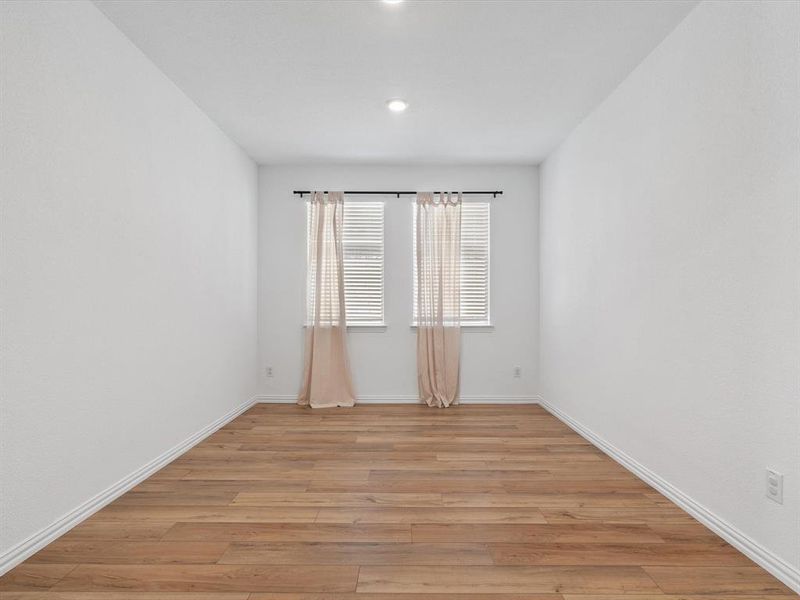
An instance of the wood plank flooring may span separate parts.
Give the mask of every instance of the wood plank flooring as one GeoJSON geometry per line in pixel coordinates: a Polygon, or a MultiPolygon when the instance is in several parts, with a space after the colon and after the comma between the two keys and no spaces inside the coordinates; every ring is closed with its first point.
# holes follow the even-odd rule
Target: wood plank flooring
{"type": "Polygon", "coordinates": [[[2,600],[455,600],[612,600],[624,595],[632,600],[787,600],[798,596],[538,406],[465,406],[442,410],[406,405],[372,405],[318,412],[293,406],[261,404],[253,408],[0,579],[2,600]]]}

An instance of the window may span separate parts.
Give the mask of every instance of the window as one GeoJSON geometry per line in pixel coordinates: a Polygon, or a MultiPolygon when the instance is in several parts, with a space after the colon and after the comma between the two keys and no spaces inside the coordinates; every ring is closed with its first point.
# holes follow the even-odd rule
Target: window
{"type": "MultiPolygon", "coordinates": [[[[348,326],[382,326],[384,322],[384,202],[377,201],[348,200],[345,204],[343,223],[343,259],[346,315],[348,326]]],[[[307,263],[310,269],[315,259],[310,252],[311,205],[307,203],[307,263]]],[[[311,321],[312,310],[314,303],[314,288],[312,284],[307,291],[307,323],[311,321]]]]}
{"type": "MultiPolygon", "coordinates": [[[[460,309],[462,326],[490,326],[489,299],[489,261],[490,203],[485,201],[462,201],[461,263],[460,268],[461,274],[460,309]]],[[[415,300],[417,291],[416,254],[416,211],[412,204],[413,216],[413,291],[415,300]]],[[[416,301],[413,300],[413,323],[417,323],[416,301]]]]}

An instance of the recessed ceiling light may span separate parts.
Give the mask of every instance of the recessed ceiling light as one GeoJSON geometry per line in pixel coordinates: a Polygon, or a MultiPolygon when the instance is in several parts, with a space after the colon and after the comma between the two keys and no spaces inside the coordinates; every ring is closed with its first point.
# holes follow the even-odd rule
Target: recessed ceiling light
{"type": "Polygon", "coordinates": [[[389,4],[398,4],[402,2],[404,0],[382,0],[384,3],[389,4]]]}
{"type": "Polygon", "coordinates": [[[387,107],[390,111],[398,113],[405,111],[408,107],[408,103],[404,100],[400,99],[391,99],[386,102],[387,107]]]}

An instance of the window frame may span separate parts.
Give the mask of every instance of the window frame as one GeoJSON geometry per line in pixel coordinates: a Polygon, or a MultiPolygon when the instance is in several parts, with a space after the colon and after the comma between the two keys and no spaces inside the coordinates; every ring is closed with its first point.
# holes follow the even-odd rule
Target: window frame
{"type": "MultiPolygon", "coordinates": [[[[346,325],[348,330],[355,329],[363,331],[383,331],[387,328],[386,319],[386,223],[386,200],[363,198],[354,199],[346,198],[344,218],[347,219],[347,206],[356,203],[366,203],[379,204],[381,208],[381,217],[382,221],[381,232],[381,284],[380,288],[381,316],[381,321],[364,321],[352,322],[348,313],[346,325]]],[[[313,325],[309,319],[309,291],[307,286],[309,263],[311,200],[305,202],[305,221],[306,237],[305,241],[306,255],[305,259],[306,275],[306,280],[304,296],[304,327],[309,327],[313,325]]],[[[347,298],[347,288],[345,284],[345,303],[347,298]]],[[[343,252],[345,242],[343,238],[343,252]]]]}
{"type": "MultiPolygon", "coordinates": [[[[486,251],[487,263],[486,292],[487,296],[486,305],[486,321],[468,321],[460,323],[460,327],[475,331],[489,331],[494,329],[494,324],[492,320],[491,301],[491,281],[492,265],[491,254],[492,204],[490,200],[462,198],[462,203],[481,204],[487,204],[487,247],[486,251]]],[[[414,312],[416,300],[416,283],[414,274],[416,266],[415,254],[416,250],[416,202],[412,200],[411,207],[411,275],[412,282],[411,289],[411,309],[410,326],[413,330],[418,327],[414,312]]]]}

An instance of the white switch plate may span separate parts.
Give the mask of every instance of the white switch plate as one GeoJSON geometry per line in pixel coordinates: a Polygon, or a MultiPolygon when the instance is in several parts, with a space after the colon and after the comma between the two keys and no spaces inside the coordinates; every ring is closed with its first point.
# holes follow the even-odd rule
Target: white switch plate
{"type": "Polygon", "coordinates": [[[779,504],[783,504],[783,474],[768,469],[766,476],[766,496],[772,500],[779,504]]]}

